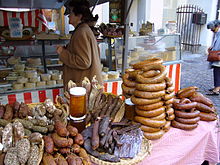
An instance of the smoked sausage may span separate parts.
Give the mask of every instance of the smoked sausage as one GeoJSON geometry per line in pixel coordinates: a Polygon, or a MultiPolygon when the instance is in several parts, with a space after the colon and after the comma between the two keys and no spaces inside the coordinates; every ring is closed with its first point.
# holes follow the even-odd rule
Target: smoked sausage
{"type": "Polygon", "coordinates": [[[185,130],[191,130],[197,127],[198,125],[198,123],[194,124],[183,124],[174,120],[171,122],[171,124],[173,127],[185,130]]]}
{"type": "Polygon", "coordinates": [[[148,111],[141,110],[137,109],[135,109],[136,114],[140,116],[147,117],[145,118],[155,117],[160,115],[165,112],[165,107],[162,106],[162,107],[148,111]]]}
{"type": "Polygon", "coordinates": [[[166,88],[166,84],[165,81],[162,81],[162,82],[154,84],[136,84],[136,89],[142,91],[151,92],[155,92],[163,90],[166,88]]]}
{"type": "Polygon", "coordinates": [[[176,117],[175,120],[183,124],[195,124],[199,122],[200,118],[201,117],[190,118],[192,119],[187,119],[176,117]]]}
{"type": "Polygon", "coordinates": [[[200,112],[199,117],[200,115],[200,120],[205,121],[213,121],[217,119],[217,117],[215,113],[210,113],[200,112]]]}
{"type": "Polygon", "coordinates": [[[131,100],[133,104],[138,105],[146,105],[156,103],[160,101],[161,100],[160,96],[159,98],[152,99],[148,99],[140,98],[133,96],[131,96],[131,100]]]}
{"type": "Polygon", "coordinates": [[[164,103],[162,102],[164,101],[159,101],[159,102],[147,105],[137,105],[136,108],[140,110],[144,110],[147,111],[155,109],[162,107],[164,103]]]}
{"type": "Polygon", "coordinates": [[[146,126],[157,128],[160,128],[164,126],[166,122],[166,120],[155,120],[139,116],[135,116],[134,119],[136,121],[146,126]]]}
{"type": "Polygon", "coordinates": [[[151,99],[157,98],[165,95],[165,91],[163,90],[155,92],[147,92],[136,90],[135,90],[133,94],[137,97],[151,99]]]}
{"type": "Polygon", "coordinates": [[[144,132],[145,139],[146,138],[150,140],[155,140],[160,138],[164,135],[165,131],[163,130],[159,130],[161,131],[151,133],[147,132],[144,132]]]}
{"type": "Polygon", "coordinates": [[[193,112],[189,112],[191,113],[178,110],[175,110],[174,112],[176,117],[178,117],[188,119],[194,118],[199,116],[200,112],[201,111],[196,110],[193,112]]]}

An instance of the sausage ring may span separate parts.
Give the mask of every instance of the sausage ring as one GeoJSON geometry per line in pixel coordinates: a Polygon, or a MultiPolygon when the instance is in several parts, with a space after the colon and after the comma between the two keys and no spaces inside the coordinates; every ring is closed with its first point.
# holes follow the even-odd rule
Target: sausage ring
{"type": "Polygon", "coordinates": [[[169,131],[171,125],[171,121],[166,121],[166,123],[162,129],[166,132],[169,131]]]}
{"type": "Polygon", "coordinates": [[[172,79],[168,77],[165,77],[165,81],[166,81],[167,88],[170,87],[174,86],[173,85],[172,79]]]}
{"type": "Polygon", "coordinates": [[[152,132],[157,132],[161,130],[160,128],[156,128],[150,127],[143,125],[141,125],[140,129],[145,132],[154,133],[152,132]]]}
{"type": "Polygon", "coordinates": [[[217,118],[216,114],[212,113],[210,113],[200,112],[199,117],[200,115],[200,120],[205,121],[213,121],[217,119],[217,118]]]}
{"type": "Polygon", "coordinates": [[[166,93],[169,93],[167,94],[174,92],[175,88],[174,86],[171,86],[166,89],[166,93]]]}
{"type": "Polygon", "coordinates": [[[159,101],[159,102],[147,105],[138,105],[135,107],[136,109],[148,111],[159,108],[163,106],[163,101],[159,101]]]}
{"type": "Polygon", "coordinates": [[[208,98],[203,95],[203,94],[196,92],[197,93],[193,93],[195,94],[191,97],[190,98],[191,101],[193,101],[197,102],[202,103],[208,106],[213,106],[213,102],[208,98]]]}
{"type": "Polygon", "coordinates": [[[178,91],[177,90],[177,95],[181,94],[181,93],[190,89],[194,89],[197,90],[199,88],[195,86],[191,86],[189,87],[188,87],[181,89],[178,91]]]}
{"type": "Polygon", "coordinates": [[[166,101],[171,99],[174,98],[175,94],[174,90],[172,93],[166,94],[163,96],[163,99],[166,101]]]}
{"type": "Polygon", "coordinates": [[[159,98],[152,99],[148,99],[140,98],[133,96],[131,96],[131,100],[133,104],[138,105],[146,105],[156,103],[160,101],[161,100],[160,96],[159,98]]]}
{"type": "Polygon", "coordinates": [[[161,138],[164,134],[165,133],[164,130],[159,130],[161,131],[151,133],[147,132],[145,132],[143,133],[145,137],[146,138],[150,140],[155,140],[161,138]]]}
{"type": "Polygon", "coordinates": [[[166,84],[165,81],[160,82],[162,83],[150,84],[136,84],[136,89],[141,91],[152,92],[160,91],[165,89],[166,88],[166,84]]]}
{"type": "Polygon", "coordinates": [[[143,73],[143,71],[137,70],[132,70],[134,71],[130,71],[126,73],[130,76],[128,77],[135,80],[136,79],[136,75],[139,74],[143,73]]]}
{"type": "Polygon", "coordinates": [[[171,107],[167,108],[166,107],[166,112],[167,116],[170,116],[174,114],[174,109],[171,107]]]}
{"type": "Polygon", "coordinates": [[[157,76],[160,72],[157,70],[150,70],[142,73],[141,74],[143,77],[148,78],[157,76]]]}
{"type": "Polygon", "coordinates": [[[202,103],[197,103],[196,109],[198,109],[200,111],[210,113],[211,112],[215,112],[215,108],[214,107],[210,107],[202,103]]]}
{"type": "Polygon", "coordinates": [[[155,120],[139,116],[135,116],[134,119],[136,121],[146,126],[157,128],[160,128],[164,126],[166,122],[166,120],[155,120]]]}
{"type": "Polygon", "coordinates": [[[184,103],[186,104],[182,103],[174,103],[173,105],[174,109],[182,110],[186,110],[191,109],[197,107],[197,102],[193,102],[189,103],[184,103]]]}
{"type": "Polygon", "coordinates": [[[134,64],[131,66],[135,69],[141,69],[146,66],[150,64],[162,64],[163,60],[160,58],[150,58],[152,59],[148,59],[134,64]]]}
{"type": "Polygon", "coordinates": [[[175,119],[176,121],[181,123],[184,124],[195,124],[199,122],[200,121],[200,117],[199,116],[191,119],[187,119],[176,117],[175,119]]]}
{"type": "Polygon", "coordinates": [[[122,77],[123,83],[124,85],[128,87],[135,87],[136,84],[135,81],[130,80],[129,78],[129,74],[125,73],[125,75],[124,73],[122,77]]]}
{"type": "Polygon", "coordinates": [[[165,95],[165,91],[164,90],[153,92],[147,92],[136,90],[135,90],[133,94],[138,97],[142,98],[151,99],[157,98],[165,95]]]}
{"type": "Polygon", "coordinates": [[[177,110],[175,110],[174,113],[176,117],[178,117],[188,119],[194,118],[199,116],[200,112],[201,111],[195,110],[194,112],[190,112],[189,114],[189,112],[185,112],[177,110]]]}
{"type": "Polygon", "coordinates": [[[170,121],[174,120],[175,116],[173,113],[172,115],[171,115],[165,118],[168,120],[169,121],[170,121]]]}
{"type": "Polygon", "coordinates": [[[125,86],[122,82],[122,86],[121,84],[123,92],[127,94],[132,95],[135,90],[135,88],[125,86]]]}
{"type": "Polygon", "coordinates": [[[147,66],[142,69],[144,71],[154,70],[158,70],[161,72],[158,75],[150,78],[146,78],[139,74],[137,74],[136,79],[137,82],[144,84],[153,84],[158,83],[163,81],[166,76],[166,74],[165,67],[161,64],[154,64],[156,65],[151,65],[147,66]]]}
{"type": "Polygon", "coordinates": [[[151,119],[158,120],[162,120],[166,118],[166,114],[164,113],[161,114],[157,116],[153,117],[149,118],[151,119]]]}
{"type": "Polygon", "coordinates": [[[142,116],[148,118],[155,117],[159,115],[160,115],[165,112],[165,107],[162,107],[148,111],[141,110],[137,109],[135,109],[136,114],[140,116],[142,116]]]}
{"type": "Polygon", "coordinates": [[[171,124],[173,127],[185,130],[190,130],[196,128],[198,125],[198,123],[194,124],[183,124],[174,120],[171,122],[171,124]]]}
{"type": "Polygon", "coordinates": [[[189,89],[182,91],[182,92],[177,94],[178,98],[187,98],[192,96],[196,91],[196,89],[194,88],[190,89],[189,89]]]}
{"type": "Polygon", "coordinates": [[[174,98],[172,98],[170,99],[166,101],[165,100],[165,105],[173,104],[174,98]]]}

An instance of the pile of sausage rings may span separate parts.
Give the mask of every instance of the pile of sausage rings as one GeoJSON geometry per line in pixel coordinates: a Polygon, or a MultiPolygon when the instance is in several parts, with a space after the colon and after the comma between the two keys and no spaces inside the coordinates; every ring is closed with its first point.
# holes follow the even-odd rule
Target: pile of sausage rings
{"type": "Polygon", "coordinates": [[[197,88],[195,87],[190,87],[179,90],[176,95],[175,93],[173,83],[169,77],[167,77],[166,69],[164,65],[162,65],[162,59],[158,58],[152,58],[132,65],[133,69],[128,69],[122,77],[123,82],[122,85],[123,95],[127,98],[131,98],[131,100],[135,105],[135,113],[134,121],[140,123],[141,123],[141,128],[143,132],[145,137],[150,140],[158,139],[162,137],[164,133],[168,131],[171,125],[177,128],[188,130],[196,128],[200,119],[202,120],[211,121],[216,119],[215,110],[212,101],[205,97],[200,93],[196,92],[197,88]]]}

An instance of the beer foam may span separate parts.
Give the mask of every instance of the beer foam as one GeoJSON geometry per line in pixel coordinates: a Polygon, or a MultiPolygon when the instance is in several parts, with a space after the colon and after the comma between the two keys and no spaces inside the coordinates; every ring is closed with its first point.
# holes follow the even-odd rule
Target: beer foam
{"type": "Polygon", "coordinates": [[[74,88],[70,88],[70,94],[73,95],[77,96],[81,96],[86,94],[86,89],[83,87],[72,87],[74,88]]]}

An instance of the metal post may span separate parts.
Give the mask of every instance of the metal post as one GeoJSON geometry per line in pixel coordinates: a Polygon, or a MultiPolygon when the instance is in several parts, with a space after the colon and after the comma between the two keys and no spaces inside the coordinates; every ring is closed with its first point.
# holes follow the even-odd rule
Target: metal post
{"type": "Polygon", "coordinates": [[[96,0],[96,2],[91,11],[92,13],[98,3],[99,1],[100,0],[96,0]]]}
{"type": "Polygon", "coordinates": [[[126,12],[124,23],[124,31],[123,46],[122,62],[122,69],[121,73],[124,74],[125,72],[126,67],[127,69],[127,63],[128,49],[128,45],[129,29],[129,19],[128,15],[132,4],[133,2],[133,0],[125,0],[125,14],[126,12]],[[130,1],[130,5],[128,7],[128,5],[130,1]]]}
{"type": "Polygon", "coordinates": [[[42,56],[43,59],[42,60],[44,68],[44,73],[47,73],[46,61],[45,50],[45,41],[44,40],[40,41],[42,42],[42,52],[43,58],[42,56]]]}

